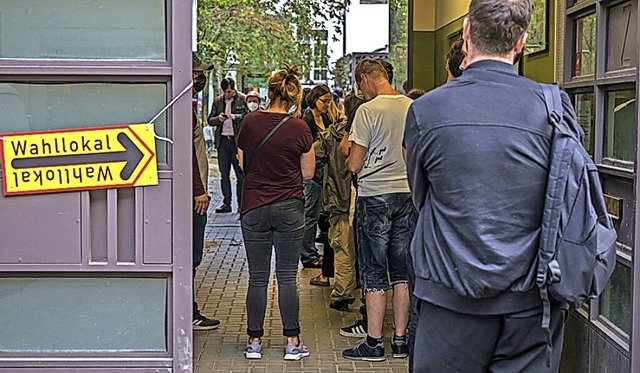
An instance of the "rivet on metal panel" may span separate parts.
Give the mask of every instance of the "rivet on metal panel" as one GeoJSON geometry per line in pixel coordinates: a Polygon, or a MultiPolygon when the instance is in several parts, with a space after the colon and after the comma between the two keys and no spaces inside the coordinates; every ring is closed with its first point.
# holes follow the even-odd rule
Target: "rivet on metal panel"
{"type": "Polygon", "coordinates": [[[80,223],[80,219],[76,219],[76,223],[80,223]]]}
{"type": "Polygon", "coordinates": [[[149,224],[149,220],[145,220],[145,224],[149,224]]]}
{"type": "Polygon", "coordinates": [[[181,177],[184,175],[181,173],[177,174],[181,177]]]}
{"type": "Polygon", "coordinates": [[[18,258],[18,263],[22,263],[22,258],[18,258]]]}
{"type": "Polygon", "coordinates": [[[171,220],[167,220],[166,222],[167,224],[171,224],[171,220]]]}

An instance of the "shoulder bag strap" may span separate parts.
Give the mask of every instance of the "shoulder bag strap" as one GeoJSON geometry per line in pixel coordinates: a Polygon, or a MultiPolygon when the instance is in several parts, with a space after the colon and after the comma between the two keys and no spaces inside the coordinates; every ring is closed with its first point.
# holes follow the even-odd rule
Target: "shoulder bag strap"
{"type": "Polygon", "coordinates": [[[246,164],[246,168],[244,171],[245,174],[247,174],[255,157],[259,151],[263,146],[275,133],[287,120],[291,118],[291,116],[287,116],[281,120],[262,140],[256,147],[253,151],[251,155],[246,164]]]}

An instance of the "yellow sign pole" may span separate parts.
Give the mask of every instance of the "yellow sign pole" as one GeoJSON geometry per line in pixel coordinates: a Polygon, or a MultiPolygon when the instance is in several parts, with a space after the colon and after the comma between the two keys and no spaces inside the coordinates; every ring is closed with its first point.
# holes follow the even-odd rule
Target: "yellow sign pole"
{"type": "Polygon", "coordinates": [[[76,129],[53,131],[3,134],[0,149],[2,163],[3,191],[6,196],[58,192],[157,185],[158,181],[155,141],[151,125],[142,124],[133,125],[76,129]]]}

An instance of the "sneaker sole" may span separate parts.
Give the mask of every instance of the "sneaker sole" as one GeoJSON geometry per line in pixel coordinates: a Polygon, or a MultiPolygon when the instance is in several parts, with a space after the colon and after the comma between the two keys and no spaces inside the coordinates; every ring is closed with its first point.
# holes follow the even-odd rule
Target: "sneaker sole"
{"type": "Polygon", "coordinates": [[[340,330],[339,334],[342,336],[347,337],[360,338],[364,338],[368,335],[365,333],[353,333],[340,330]]]}
{"type": "Polygon", "coordinates": [[[261,359],[262,355],[261,353],[255,352],[245,352],[245,357],[248,359],[261,359]]]}
{"type": "Polygon", "coordinates": [[[398,353],[400,354],[394,353],[393,356],[395,358],[406,358],[408,355],[408,353],[398,353]]]}
{"type": "Polygon", "coordinates": [[[191,328],[195,331],[204,331],[217,329],[219,326],[220,325],[210,326],[197,326],[195,325],[191,328]]]}
{"type": "Polygon", "coordinates": [[[382,362],[386,360],[386,357],[352,357],[343,355],[343,359],[344,358],[351,360],[359,361],[376,362],[382,362]]]}
{"type": "Polygon", "coordinates": [[[309,352],[305,352],[307,353],[289,354],[285,354],[284,359],[284,360],[291,361],[297,361],[305,357],[311,356],[309,352]]]}

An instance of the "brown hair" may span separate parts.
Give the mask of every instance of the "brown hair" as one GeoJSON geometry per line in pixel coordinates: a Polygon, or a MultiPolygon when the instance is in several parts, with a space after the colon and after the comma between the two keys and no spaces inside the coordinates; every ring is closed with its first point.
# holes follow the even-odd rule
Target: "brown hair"
{"type": "Polygon", "coordinates": [[[372,78],[377,79],[384,78],[385,80],[389,80],[386,70],[379,60],[371,58],[366,58],[359,62],[356,67],[354,73],[357,83],[359,83],[361,79],[360,76],[363,74],[370,76],[372,78]]]}
{"type": "Polygon", "coordinates": [[[327,94],[331,94],[331,92],[328,86],[323,84],[324,85],[319,85],[315,87],[307,94],[306,99],[308,106],[312,109],[316,108],[317,107],[316,102],[320,97],[325,95],[327,94]]]}
{"type": "Polygon", "coordinates": [[[268,95],[270,100],[274,101],[279,100],[291,105],[296,105],[296,111],[295,115],[298,116],[300,112],[300,107],[302,96],[302,88],[299,80],[301,76],[296,66],[290,66],[286,64],[279,70],[271,76],[268,82],[268,95]]]}
{"type": "Polygon", "coordinates": [[[483,53],[493,55],[504,56],[514,49],[519,39],[526,31],[529,26],[534,6],[531,0],[472,0],[469,9],[469,16],[471,40],[474,46],[483,53]]]}

